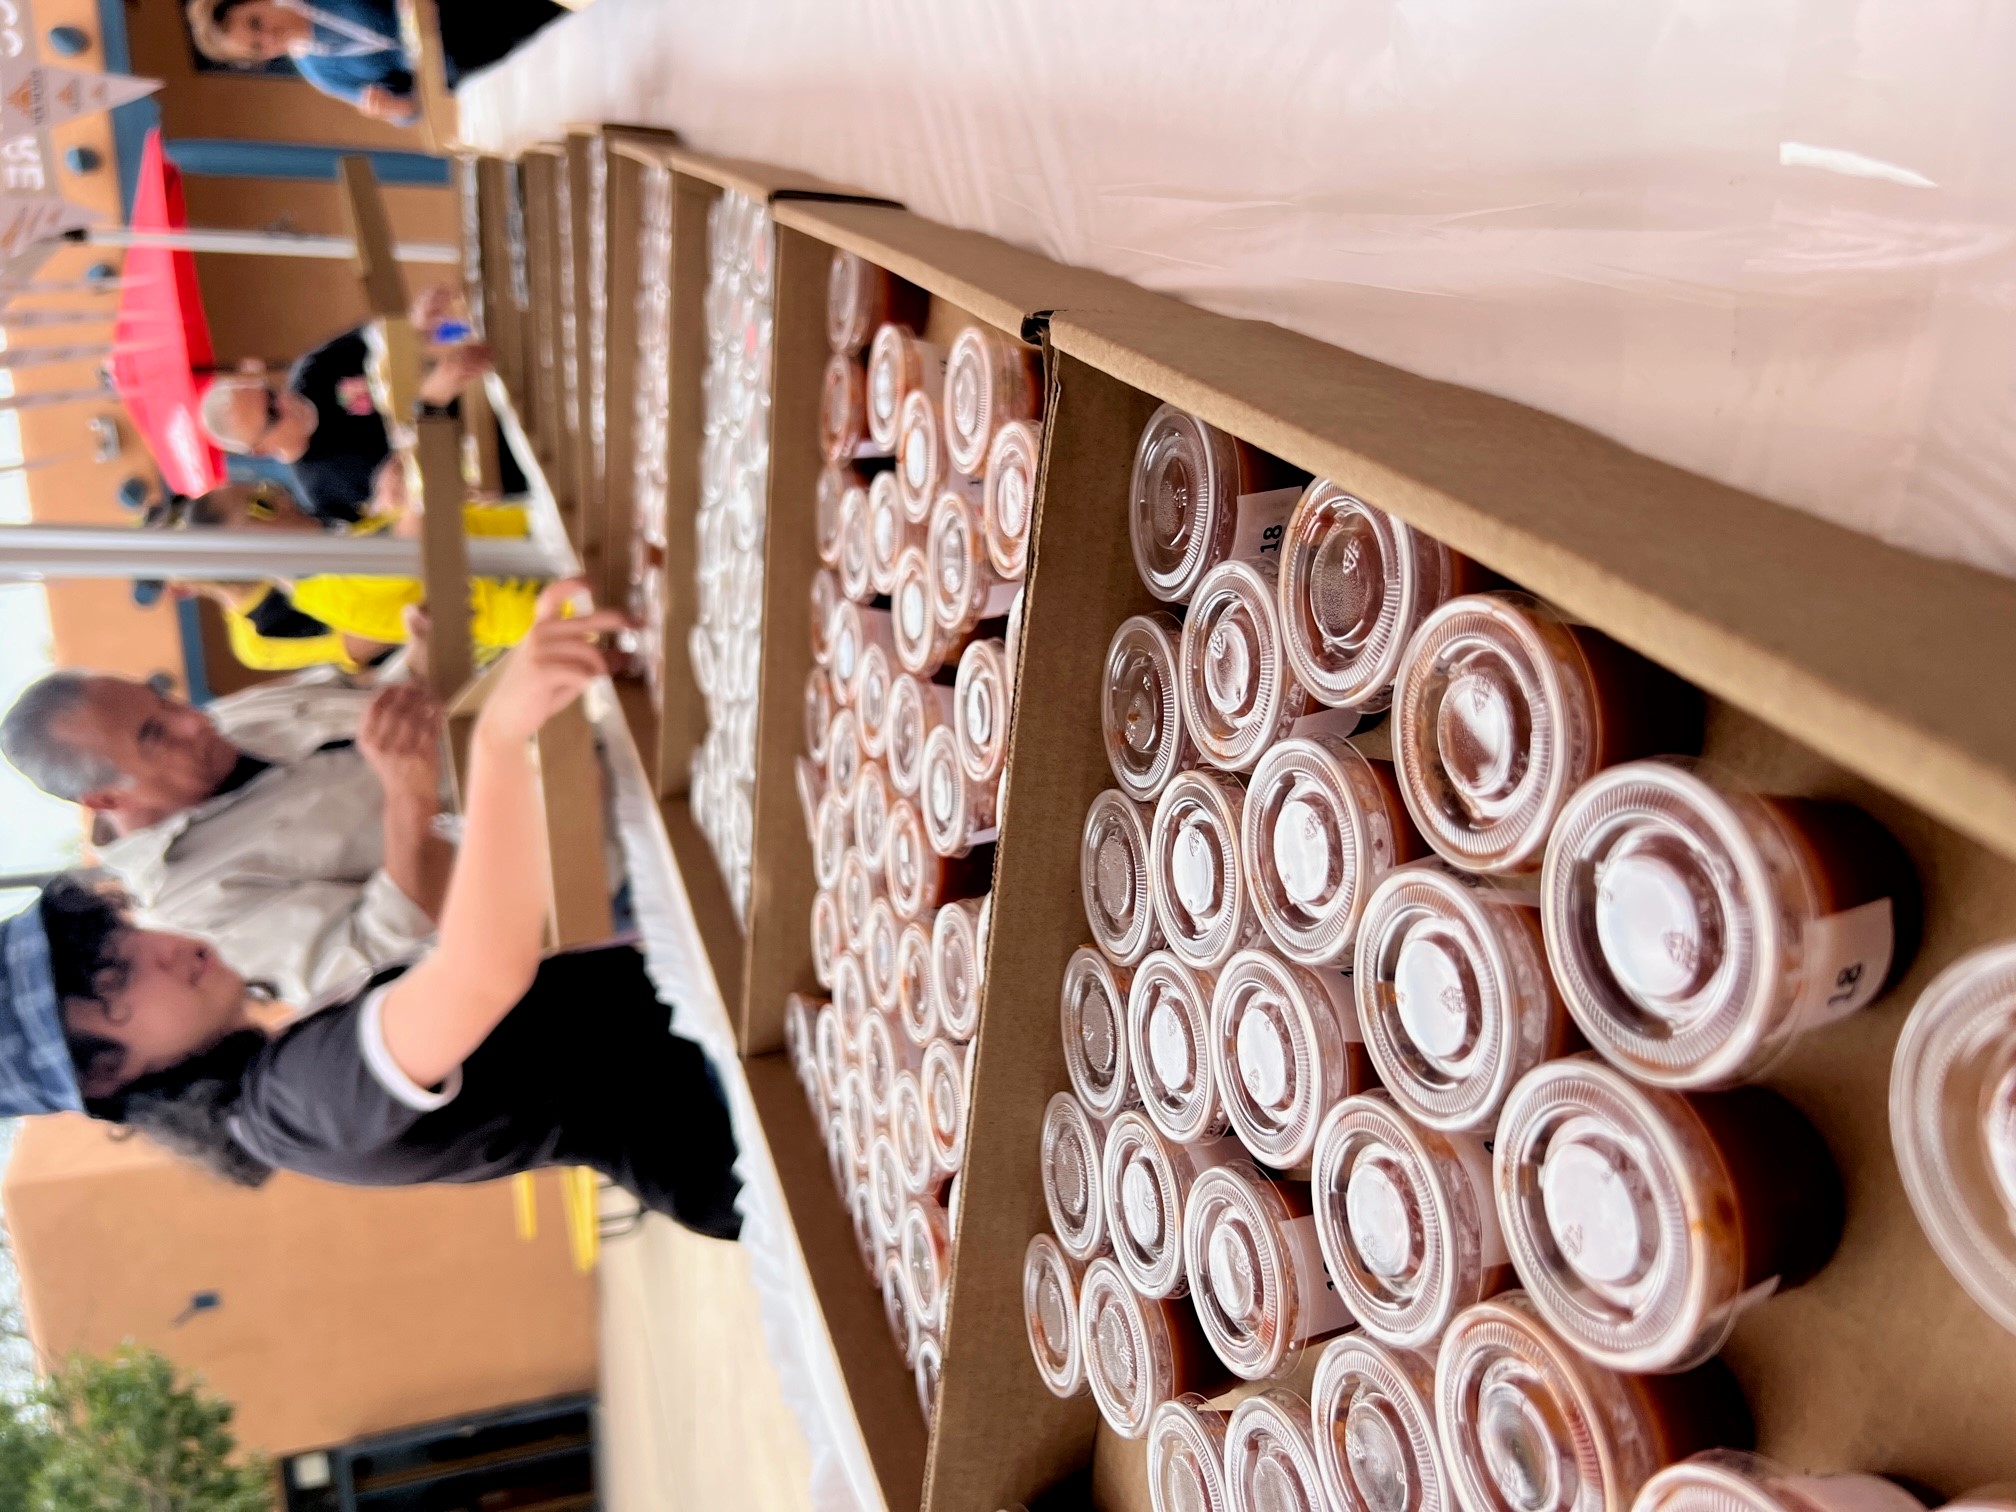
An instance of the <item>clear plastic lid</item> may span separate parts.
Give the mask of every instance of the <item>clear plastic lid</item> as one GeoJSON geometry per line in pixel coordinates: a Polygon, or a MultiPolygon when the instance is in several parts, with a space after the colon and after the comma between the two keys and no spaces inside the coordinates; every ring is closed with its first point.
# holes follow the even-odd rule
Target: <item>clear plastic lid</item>
{"type": "Polygon", "coordinates": [[[899,1063],[888,1017],[880,1011],[872,1011],[863,1016],[855,1035],[855,1060],[861,1071],[871,1113],[879,1125],[887,1124],[899,1063]]]}
{"type": "Polygon", "coordinates": [[[924,525],[949,476],[950,464],[946,453],[938,409],[924,391],[914,391],[906,395],[900,404],[895,467],[903,513],[913,524],[924,525]]]}
{"type": "Polygon", "coordinates": [[[870,906],[863,953],[863,970],[871,1005],[881,1013],[892,1013],[895,1009],[901,926],[887,897],[877,897],[870,906]]]}
{"type": "Polygon", "coordinates": [[[1453,1488],[1466,1512],[1609,1512],[1629,1506],[1643,1483],[1665,1463],[1703,1446],[1702,1432],[1741,1433],[1744,1414],[1726,1371],[1705,1377],[1626,1377],[1585,1358],[1543,1321],[1527,1294],[1512,1290],[1466,1310],[1452,1322],[1439,1347],[1435,1383],[1438,1432],[1453,1488]]]}
{"type": "MultiPolygon", "coordinates": [[[[853,1169],[867,1175],[875,1129],[863,1073],[850,1056],[841,1077],[836,1105],[843,1124],[848,1158],[853,1169]]],[[[877,1243],[887,1243],[878,1228],[877,1243]]],[[[845,1035],[842,1044],[851,1041],[852,1035],[845,1035]]],[[[846,1016],[843,1009],[841,1017],[844,1026],[846,1016]]]]}
{"type": "Polygon", "coordinates": [[[1894,952],[1891,900],[1875,898],[1838,911],[1819,855],[1801,829],[1839,828],[1847,850],[1865,837],[1844,832],[1851,816],[1873,831],[1873,822],[1843,805],[1783,802],[1705,780],[1690,762],[1656,760],[1627,763],[1596,774],[1567,801],[1547,849],[1540,893],[1549,959],[1569,1009],[1593,1047],[1640,1080],[1671,1087],[1711,1087],[1753,1078],[1775,1061],[1799,1033],[1871,1001],[1888,974],[1894,952]]]}
{"type": "Polygon", "coordinates": [[[1416,1121],[1446,1131],[1489,1132],[1511,1087],[1530,1069],[1571,1049],[1575,1037],[1546,962],[1537,909],[1513,893],[1483,879],[1426,861],[1397,868],[1376,886],[1363,907],[1354,953],[1354,986],[1365,1044],[1385,1086],[1416,1121]]]}
{"type": "Polygon", "coordinates": [[[1205,1170],[1196,1180],[1184,1211],[1184,1250],[1192,1300],[1206,1335],[1223,1364],[1243,1379],[1262,1380],[1292,1369],[1307,1341],[1343,1330],[1352,1320],[1325,1274],[1303,1183],[1272,1183],[1250,1164],[1235,1162],[1205,1170]]]}
{"type": "Polygon", "coordinates": [[[784,1004],[783,1031],[785,1050],[791,1065],[815,1101],[819,1095],[816,1083],[816,1071],[812,1064],[814,1024],[817,1014],[825,1005],[824,1001],[798,992],[786,993],[784,1004]]]}
{"type": "Polygon", "coordinates": [[[1245,793],[1244,785],[1233,775],[1199,769],[1180,773],[1164,790],[1154,809],[1148,857],[1148,880],[1157,924],[1170,949],[1191,965],[1215,971],[1259,933],[1240,863],[1238,844],[1245,793]]]}
{"type": "MultiPolygon", "coordinates": [[[[1814,1170],[1816,1137],[1807,1129],[1801,1149],[1791,1108],[1784,1105],[1769,1156],[1720,1137],[1702,1115],[1737,1108],[1727,1093],[1714,1103],[1640,1085],[1587,1053],[1541,1066],[1522,1079],[1505,1103],[1494,1145],[1494,1184],[1506,1245],[1532,1301],[1585,1355],[1612,1368],[1636,1372],[1686,1369],[1718,1351],[1742,1310],[1770,1293],[1779,1268],[1771,1233],[1751,1230],[1769,1220],[1794,1229],[1820,1218],[1799,1210],[1807,1187],[1834,1177],[1814,1170]],[[1771,1192],[1747,1188],[1736,1172],[1758,1170],[1769,1162],[1771,1192]]],[[[1796,1235],[1799,1244],[1832,1249],[1824,1232],[1796,1235]]],[[[1759,1105],[1773,1096],[1753,1087],[1742,1094],[1744,1104],[1759,1105]]]]}
{"type": "Polygon", "coordinates": [[[976,908],[966,901],[956,900],[941,905],[932,924],[930,972],[940,1031],[951,1040],[962,1042],[972,1039],[978,1028],[982,999],[984,961],[977,938],[976,908]]]}
{"type": "Polygon", "coordinates": [[[869,912],[873,902],[884,893],[880,869],[871,867],[858,846],[852,846],[844,853],[837,896],[843,939],[848,950],[859,956],[865,948],[869,912]]]}
{"type": "Polygon", "coordinates": [[[1224,1448],[1229,1412],[1211,1409],[1200,1396],[1190,1395],[1163,1402],[1151,1416],[1147,1446],[1147,1475],[1152,1512],[1227,1512],[1229,1505],[1224,1478],[1224,1448]]]}
{"type": "Polygon", "coordinates": [[[895,989],[895,1014],[906,1036],[915,1047],[924,1048],[938,1035],[939,1027],[935,995],[931,980],[931,932],[925,923],[911,919],[902,925],[897,942],[895,989]]]}
{"type": "MultiPolygon", "coordinates": [[[[853,1230],[858,1252],[864,1263],[871,1285],[878,1286],[883,1256],[874,1238],[871,1211],[872,1202],[865,1181],[851,1174],[845,1174],[846,1186],[842,1193],[853,1230]]],[[[828,1155],[833,1162],[836,1182],[842,1181],[846,1168],[844,1156],[836,1159],[833,1151],[844,1148],[844,1138],[838,1134],[838,1118],[828,1125],[828,1155]]]]}
{"type": "Polygon", "coordinates": [[[1005,614],[1017,586],[998,577],[987,555],[985,537],[978,511],[963,495],[955,492],[940,493],[930,512],[926,554],[930,575],[933,613],[942,636],[954,644],[966,637],[979,622],[1005,614]]]}
{"type": "Polygon", "coordinates": [[[1061,1033],[1066,1070],[1073,1090],[1093,1116],[1109,1119],[1137,1099],[1128,1067],[1124,1026],[1126,1000],[1133,973],[1125,968],[1115,968],[1097,949],[1080,946],[1068,960],[1060,996],[1061,1033]]]}
{"type": "Polygon", "coordinates": [[[851,1064],[851,1051],[841,1011],[830,1002],[819,1009],[813,1020],[812,1033],[812,1057],[821,1103],[830,1109],[837,1110],[841,1100],[841,1085],[851,1064]]]}
{"type": "Polygon", "coordinates": [[[1322,1249],[1328,1269],[1364,1331],[1397,1348],[1431,1347],[1455,1313],[1512,1283],[1495,1204],[1488,1147],[1475,1134],[1446,1134],[1413,1125],[1386,1092],[1375,1090],[1342,1101],[1327,1114],[1317,1140],[1311,1184],[1322,1249]]]}
{"type": "Polygon", "coordinates": [[[873,555],[869,513],[869,492],[858,486],[845,491],[840,502],[838,556],[835,568],[840,588],[845,597],[858,603],[866,603],[875,592],[872,581],[873,555]]]}
{"type": "Polygon", "coordinates": [[[1210,1050],[1210,1007],[1215,983],[1211,975],[1193,970],[1168,950],[1157,950],[1141,961],[1130,985],[1126,1014],[1127,1055],[1145,1114],[1164,1136],[1181,1144],[1216,1136],[1229,1128],[1213,1077],[1210,1050]]]}
{"type": "Polygon", "coordinates": [[[945,441],[951,464],[967,474],[980,473],[997,430],[1008,421],[1036,419],[1043,404],[1038,351],[988,327],[968,326],[955,338],[948,361],[944,390],[945,441]]]}
{"type": "Polygon", "coordinates": [[[925,682],[901,672],[892,683],[887,724],[886,763],[892,787],[906,797],[915,797],[921,785],[924,747],[932,728],[953,722],[954,708],[953,690],[934,682],[925,682]]]}
{"type": "Polygon", "coordinates": [[[835,352],[828,360],[823,380],[819,418],[819,436],[822,453],[829,462],[844,462],[865,453],[871,444],[868,437],[864,367],[858,360],[835,352]]]}
{"type": "Polygon", "coordinates": [[[815,812],[815,828],[813,836],[813,853],[815,877],[818,887],[828,892],[837,891],[846,852],[852,842],[853,815],[846,793],[832,781],[832,771],[829,763],[828,786],[815,812]]]}
{"type": "Polygon", "coordinates": [[[905,799],[891,803],[885,845],[885,879],[891,904],[900,919],[918,919],[934,906],[942,889],[938,882],[945,863],[930,847],[916,806],[905,799]]]}
{"type": "Polygon", "coordinates": [[[867,427],[870,438],[884,454],[894,452],[898,437],[900,406],[908,392],[921,389],[934,397],[942,386],[946,360],[946,349],[918,338],[905,326],[886,322],[876,332],[870,346],[866,379],[867,427]]]}
{"type": "Polygon", "coordinates": [[[837,462],[828,462],[822,469],[816,486],[814,516],[814,534],[815,548],[820,561],[826,568],[837,568],[840,555],[842,501],[847,492],[862,486],[863,480],[852,468],[837,462]]]}
{"type": "Polygon", "coordinates": [[[1243,1158],[1238,1141],[1224,1137],[1178,1144],[1166,1140],[1137,1108],[1120,1113],[1109,1128],[1102,1157],[1101,1186],[1107,1209],[1107,1229],[1115,1260],[1136,1290],[1146,1297],[1169,1298],[1182,1296],[1189,1288],[1183,1260],[1182,1214],[1195,1178],[1204,1170],[1243,1158]]]}
{"type": "Polygon", "coordinates": [[[2016,942],[2001,942],[1966,955],[1932,981],[1913,1007],[1895,1051],[1890,1086],[1890,1133],[1906,1191],[1922,1228],[1949,1270],[1976,1302],[2004,1327],[2016,1333],[2016,942]]]}
{"type": "Polygon", "coordinates": [[[901,675],[892,668],[890,655],[881,645],[870,643],[863,652],[858,666],[854,701],[859,737],[865,755],[879,762],[886,754],[891,702],[895,677],[901,675]]]}
{"type": "Polygon", "coordinates": [[[930,1199],[913,1197],[908,1203],[901,1224],[898,1249],[908,1275],[912,1297],[917,1309],[921,1327],[935,1332],[943,1329],[946,1315],[945,1307],[949,1286],[952,1245],[945,1214],[939,1204],[930,1199]]]}
{"type": "Polygon", "coordinates": [[[1081,836],[1080,865],[1081,892],[1093,940],[1108,957],[1121,965],[1135,965],[1161,942],[1150,886],[1150,811],[1110,788],[1099,794],[1088,808],[1081,836]]]}
{"type": "MultiPolygon", "coordinates": [[[[811,646],[815,664],[822,667],[830,666],[832,655],[832,635],[835,611],[842,599],[836,574],[828,568],[823,567],[813,574],[809,585],[811,646]]],[[[842,697],[836,687],[836,698],[842,697]]]]}
{"type": "MultiPolygon", "coordinates": [[[[896,1154],[893,1141],[886,1132],[871,1133],[866,1166],[867,1180],[871,1196],[871,1213],[878,1240],[885,1249],[895,1250],[899,1246],[901,1225],[908,1198],[907,1190],[903,1184],[901,1163],[896,1154]]],[[[861,1078],[865,1086],[865,1072],[861,1078]]]]}
{"type": "Polygon", "coordinates": [[[957,1173],[963,1165],[968,1101],[964,1050],[940,1038],[927,1047],[920,1071],[920,1083],[940,1170],[949,1175],[957,1173]]]}
{"type": "Polygon", "coordinates": [[[1101,1258],[1088,1265],[1081,1282],[1079,1323],[1086,1373],[1095,1402],[1110,1429],[1127,1440],[1144,1438],[1155,1409],[1187,1388],[1198,1366],[1195,1327],[1178,1305],[1138,1297],[1110,1259],[1101,1258]]]}
{"type": "Polygon", "coordinates": [[[1308,696],[1288,675],[1282,650],[1275,591],[1276,564],[1265,558],[1222,562],[1203,579],[1190,603],[1180,643],[1178,688],[1185,727],[1204,759],[1228,770],[1249,771],[1263,753],[1309,705],[1308,696]]]}
{"type": "Polygon", "coordinates": [[[889,818],[894,798],[882,767],[874,761],[867,761],[862,766],[854,782],[852,803],[855,843],[872,878],[879,881],[884,867],[889,818]]]}
{"type": "Polygon", "coordinates": [[[1329,1342],[1319,1357],[1311,1390],[1311,1411],[1319,1473],[1336,1512],[1453,1512],[1455,1504],[1434,1423],[1434,1360],[1410,1350],[1388,1347],[1361,1331],[1329,1342]]]}
{"type": "Polygon", "coordinates": [[[1108,1247],[1100,1182],[1102,1138],[1098,1127],[1071,1093],[1054,1093],[1046,1108],[1041,1131],[1041,1181],[1053,1231],[1068,1255],[1082,1261],[1105,1252],[1108,1247]]]}
{"type": "Polygon", "coordinates": [[[834,681],[835,697],[843,704],[850,704],[858,684],[859,665],[867,644],[880,644],[888,651],[896,650],[890,611],[864,607],[844,598],[835,607],[831,623],[831,646],[830,671],[834,681]]]}
{"type": "Polygon", "coordinates": [[[1002,579],[1020,581],[1025,575],[1034,523],[1041,450],[1041,426],[1027,421],[1012,421],[1001,425],[988,449],[984,474],[982,511],[989,557],[995,571],[1002,579]]]}
{"type": "Polygon", "coordinates": [[[866,512],[867,576],[871,590],[878,594],[890,594],[894,588],[898,564],[904,549],[924,543],[924,534],[903,517],[894,471],[884,471],[875,475],[867,490],[866,512]]]}
{"type": "Polygon", "coordinates": [[[943,1369],[943,1345],[936,1335],[925,1333],[920,1335],[913,1371],[918,1403],[928,1431],[933,1420],[943,1369]]]}
{"type": "Polygon", "coordinates": [[[836,249],[829,271],[827,306],[827,333],[832,351],[857,355],[870,340],[878,327],[887,319],[895,300],[895,278],[888,272],[853,253],[836,249]]]}
{"type": "Polygon", "coordinates": [[[1013,705],[1011,673],[1005,660],[1003,642],[995,638],[972,641],[962,654],[957,671],[954,694],[954,729],[962,764],[968,776],[978,783],[998,779],[1004,767],[1013,705]]]}
{"type": "Polygon", "coordinates": [[[1237,500],[1243,488],[1244,472],[1240,442],[1166,402],[1151,417],[1138,442],[1132,472],[1129,524],[1133,554],[1142,581],[1154,596],[1167,602],[1187,603],[1204,577],[1229,552],[1237,521],[1237,500]]]}
{"type": "MultiPolygon", "coordinates": [[[[887,1252],[882,1264],[880,1287],[886,1324],[906,1367],[914,1364],[922,1334],[913,1299],[909,1296],[908,1277],[899,1255],[887,1252]]],[[[870,1201],[871,1220],[876,1207],[871,1188],[870,1201]]],[[[881,1245],[886,1252],[891,1246],[881,1245]]]]}
{"type": "Polygon", "coordinates": [[[1633,1512],[1924,1512],[1924,1503],[1897,1483],[1873,1474],[1799,1475],[1756,1454],[1728,1449],[1706,1450],[1658,1472],[1646,1482],[1633,1504],[1633,1512]]]}
{"type": "Polygon", "coordinates": [[[1281,555],[1278,607],[1287,663],[1296,680],[1321,704],[1372,710],[1387,706],[1404,650],[1422,619],[1451,595],[1455,575],[1452,554],[1440,542],[1320,478],[1306,488],[1290,517],[1281,555]]]}
{"type": "Polygon", "coordinates": [[[1372,762],[1346,741],[1333,735],[1285,739],[1263,754],[1249,783],[1241,822],[1241,856],[1255,911],[1266,934],[1289,958],[1307,964],[1349,966],[1360,915],[1373,886],[1393,867],[1413,857],[1420,845],[1388,764],[1372,762]]]}
{"type": "Polygon", "coordinates": [[[953,730],[940,725],[927,736],[919,792],[919,803],[927,837],[934,851],[945,857],[964,857],[977,845],[993,840],[995,834],[998,782],[971,780],[965,772],[953,730]]]}
{"type": "Polygon", "coordinates": [[[1042,1232],[1031,1239],[1025,1252],[1022,1289],[1026,1331],[1036,1368],[1047,1389],[1058,1398],[1070,1399],[1088,1391],[1078,1323],[1081,1265],[1066,1254],[1053,1236],[1042,1232]]]}
{"type": "Polygon", "coordinates": [[[1435,849],[1458,866],[1489,873],[1529,870],[1539,863],[1544,843],[1568,795],[1592,774],[1598,761],[1599,699],[1593,675],[1572,634],[1549,610],[1520,595],[1492,593],[1453,598],[1431,614],[1409,644],[1396,689],[1392,744],[1404,796],[1419,828],[1435,849]]]}
{"type": "Polygon", "coordinates": [[[793,757],[794,784],[800,805],[801,815],[808,841],[816,833],[818,804],[825,794],[825,780],[823,766],[804,756],[793,757]]]}
{"type": "Polygon", "coordinates": [[[933,614],[930,569],[922,546],[907,547],[898,560],[891,595],[891,613],[895,652],[899,663],[908,673],[920,678],[928,678],[942,666],[951,646],[933,614]]]}
{"type": "Polygon", "coordinates": [[[1327,1512],[1309,1404],[1300,1395],[1284,1387],[1272,1387],[1242,1401],[1233,1411],[1227,1426],[1225,1445],[1225,1478],[1232,1512],[1327,1512]]]}
{"type": "Polygon", "coordinates": [[[1212,999],[1210,1025],[1211,1073],[1233,1130],[1258,1160],[1279,1170],[1308,1164],[1324,1114],[1338,1100],[1364,1090],[1371,1082],[1370,1064],[1359,1045],[1349,977],[1288,963],[1266,950],[1250,949],[1236,953],[1218,977],[1212,999]]]}
{"type": "Polygon", "coordinates": [[[836,707],[831,679],[824,668],[815,664],[808,672],[804,700],[804,716],[807,754],[823,767],[826,760],[827,736],[836,707]]]}
{"type": "Polygon", "coordinates": [[[941,1180],[919,1079],[914,1071],[907,1067],[897,1073],[890,1099],[889,1133],[897,1154],[906,1190],[913,1198],[932,1192],[941,1180]]]}
{"type": "Polygon", "coordinates": [[[1109,645],[1105,665],[1101,703],[1102,725],[1109,762],[1120,791],[1138,802],[1153,802],[1178,771],[1195,764],[1196,750],[1185,729],[1179,692],[1181,624],[1173,614],[1161,611],[1124,620],[1109,645]]]}

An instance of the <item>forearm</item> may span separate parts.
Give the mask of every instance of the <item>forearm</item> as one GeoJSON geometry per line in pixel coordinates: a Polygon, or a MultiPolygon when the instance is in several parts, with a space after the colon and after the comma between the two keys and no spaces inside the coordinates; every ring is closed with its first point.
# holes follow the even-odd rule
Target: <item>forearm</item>
{"type": "Polygon", "coordinates": [[[455,860],[455,848],[435,832],[438,804],[431,795],[388,794],[384,816],[384,871],[392,882],[420,909],[438,924],[443,920],[445,901],[455,860]]]}
{"type": "Polygon", "coordinates": [[[496,736],[479,718],[471,741],[470,768],[462,841],[442,916],[441,949],[461,960],[464,969],[495,973],[506,983],[529,982],[543,950],[546,919],[550,908],[550,864],[534,749],[530,741],[496,736]]]}

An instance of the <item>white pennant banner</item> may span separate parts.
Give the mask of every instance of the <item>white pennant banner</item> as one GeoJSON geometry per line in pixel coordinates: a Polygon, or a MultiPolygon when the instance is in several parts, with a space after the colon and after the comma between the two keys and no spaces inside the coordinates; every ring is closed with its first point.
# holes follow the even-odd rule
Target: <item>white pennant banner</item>
{"type": "Polygon", "coordinates": [[[109,110],[143,97],[160,88],[161,80],[72,68],[15,58],[0,63],[0,134],[45,130],[81,116],[109,110]]]}

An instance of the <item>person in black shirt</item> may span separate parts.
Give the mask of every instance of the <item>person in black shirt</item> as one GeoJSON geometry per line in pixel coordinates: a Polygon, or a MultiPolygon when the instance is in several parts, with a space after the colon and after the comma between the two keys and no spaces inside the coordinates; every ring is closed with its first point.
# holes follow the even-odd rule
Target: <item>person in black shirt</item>
{"type": "Polygon", "coordinates": [[[624,625],[611,610],[562,620],[559,608],[581,584],[558,583],[542,597],[539,623],[505,665],[474,729],[464,835],[433,950],[411,966],[381,970],[354,992],[288,1021],[202,940],[140,927],[119,898],[71,877],[49,884],[35,906],[0,925],[0,1115],[80,1108],[95,1118],[131,1125],[243,1185],[257,1185],[278,1168],[346,1184],[384,1186],[477,1181],[556,1164],[590,1166],[691,1229],[727,1239],[739,1233],[735,1141],[720,1084],[703,1051],[669,1032],[668,1015],[633,948],[616,946],[540,958],[549,871],[531,742],[539,727],[606,668],[595,639],[624,625]]]}

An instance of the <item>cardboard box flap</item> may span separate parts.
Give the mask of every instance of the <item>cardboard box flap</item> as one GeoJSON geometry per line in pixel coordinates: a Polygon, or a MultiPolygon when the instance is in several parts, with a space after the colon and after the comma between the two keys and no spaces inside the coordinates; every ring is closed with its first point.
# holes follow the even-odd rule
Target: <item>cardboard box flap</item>
{"type": "Polygon", "coordinates": [[[823,198],[865,200],[887,205],[894,203],[865,189],[833,183],[808,173],[759,162],[713,155],[670,143],[659,149],[655,160],[675,170],[767,203],[783,199],[823,198]]]}
{"type": "Polygon", "coordinates": [[[1053,345],[1362,495],[1994,849],[2016,858],[2016,700],[1983,695],[1982,670],[2016,665],[2016,583],[1960,565],[1924,558],[1635,453],[1574,424],[1493,396],[1419,377],[1264,323],[1219,316],[1146,293],[1111,309],[1060,310],[1051,323],[1053,345]]]}

